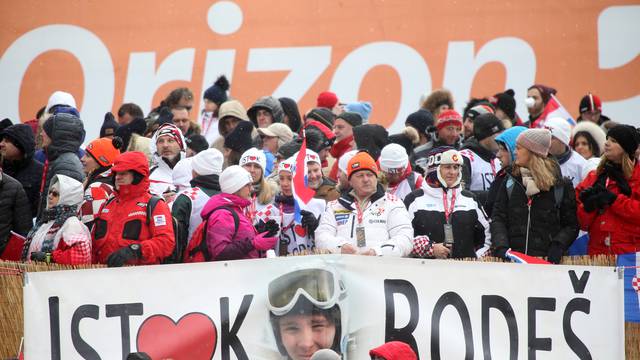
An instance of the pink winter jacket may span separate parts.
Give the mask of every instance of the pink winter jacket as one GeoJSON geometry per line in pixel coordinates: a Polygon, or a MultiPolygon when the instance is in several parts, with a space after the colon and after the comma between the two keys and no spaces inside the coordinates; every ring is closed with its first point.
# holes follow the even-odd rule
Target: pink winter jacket
{"type": "Polygon", "coordinates": [[[208,219],[206,240],[209,253],[212,260],[226,260],[249,259],[261,257],[253,245],[253,238],[262,236],[257,233],[250,220],[244,213],[245,208],[250,204],[250,200],[244,199],[238,196],[231,194],[222,193],[212,196],[204,207],[201,213],[203,220],[208,219]],[[236,236],[233,237],[235,230],[234,218],[230,211],[223,209],[213,210],[222,206],[230,208],[238,215],[239,223],[236,236]]]}

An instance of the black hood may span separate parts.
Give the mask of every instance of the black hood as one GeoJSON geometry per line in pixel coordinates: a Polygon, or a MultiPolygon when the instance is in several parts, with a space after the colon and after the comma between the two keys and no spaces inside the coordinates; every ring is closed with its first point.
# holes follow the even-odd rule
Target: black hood
{"type": "Polygon", "coordinates": [[[35,150],[35,140],[34,135],[30,126],[25,124],[18,124],[10,126],[0,133],[0,138],[6,137],[17,147],[23,152],[25,158],[29,158],[33,157],[35,150]]]}
{"type": "Polygon", "coordinates": [[[380,125],[376,124],[365,124],[353,128],[353,134],[357,149],[367,151],[376,162],[381,154],[381,149],[389,143],[388,131],[380,125]]]}
{"type": "Polygon", "coordinates": [[[472,137],[465,142],[461,150],[464,149],[469,149],[475,153],[488,163],[495,158],[495,154],[490,151],[481,145],[476,139],[472,137]]]}
{"type": "Polygon", "coordinates": [[[85,132],[82,121],[77,117],[71,114],[62,113],[58,113],[47,120],[43,126],[46,130],[47,135],[51,138],[51,143],[46,149],[47,156],[50,161],[54,160],[62,154],[67,152],[75,154],[84,140],[85,132]],[[50,125],[46,123],[51,122],[50,125]]]}

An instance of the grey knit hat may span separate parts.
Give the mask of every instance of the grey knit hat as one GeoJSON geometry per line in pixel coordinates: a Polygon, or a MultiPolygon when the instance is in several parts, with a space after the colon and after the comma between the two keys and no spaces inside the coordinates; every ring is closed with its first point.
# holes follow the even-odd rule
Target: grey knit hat
{"type": "Polygon", "coordinates": [[[551,143],[551,132],[546,129],[528,129],[520,134],[516,140],[516,144],[521,146],[532,152],[541,156],[546,157],[548,154],[551,143]]]}

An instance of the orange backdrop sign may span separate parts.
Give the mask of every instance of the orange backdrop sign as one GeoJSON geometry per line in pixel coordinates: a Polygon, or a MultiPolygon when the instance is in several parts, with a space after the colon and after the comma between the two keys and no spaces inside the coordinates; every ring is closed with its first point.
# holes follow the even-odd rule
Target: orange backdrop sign
{"type": "Polygon", "coordinates": [[[489,96],[508,88],[515,89],[519,115],[525,116],[526,89],[533,83],[543,83],[558,88],[558,98],[575,117],[580,98],[590,91],[602,97],[604,112],[615,120],[640,125],[640,59],[640,8],[635,1],[479,1],[463,0],[455,2],[413,1],[191,1],[187,2],[123,1],[97,2],[63,0],[47,2],[27,0],[0,4],[4,16],[0,26],[0,116],[28,121],[56,89],[74,94],[90,137],[96,136],[105,111],[115,110],[124,102],[136,102],[147,112],[173,88],[184,85],[193,89],[200,109],[202,92],[222,73],[231,79],[230,94],[248,106],[258,97],[267,94],[295,98],[304,112],[313,106],[318,93],[328,89],[335,91],[343,102],[366,100],[373,102],[371,121],[399,131],[406,116],[417,109],[420,95],[440,87],[448,87],[455,96],[457,109],[461,109],[470,96],[489,96]]]}

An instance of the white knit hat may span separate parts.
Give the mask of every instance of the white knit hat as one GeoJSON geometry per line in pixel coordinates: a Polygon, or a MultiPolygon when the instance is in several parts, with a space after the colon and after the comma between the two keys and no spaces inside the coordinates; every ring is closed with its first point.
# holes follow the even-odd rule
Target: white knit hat
{"type": "Polygon", "coordinates": [[[220,180],[221,192],[229,194],[233,194],[248,184],[251,184],[253,181],[250,173],[239,165],[233,165],[228,167],[224,170],[220,176],[220,180]]]}
{"type": "MultiPolygon", "coordinates": [[[[314,151],[307,148],[306,151],[306,161],[307,163],[312,162],[316,163],[322,166],[320,158],[318,154],[314,151]]],[[[296,160],[299,153],[299,152],[296,152],[292,157],[296,160]]]]}
{"type": "Polygon", "coordinates": [[[555,117],[545,121],[544,126],[551,131],[551,135],[566,145],[570,146],[572,128],[567,120],[559,117],[555,117]]]}
{"type": "Polygon", "coordinates": [[[604,153],[604,147],[606,140],[606,134],[602,128],[595,123],[588,121],[581,121],[572,129],[572,137],[574,144],[576,134],[580,132],[584,132],[588,133],[592,136],[596,143],[598,147],[598,153],[594,155],[599,158],[599,154],[604,153]]]}
{"type": "Polygon", "coordinates": [[[192,162],[192,169],[199,175],[210,175],[214,174],[218,175],[222,172],[223,160],[223,154],[218,150],[214,148],[209,148],[209,149],[202,151],[194,156],[192,162]]]}
{"type": "Polygon", "coordinates": [[[346,174],[347,172],[347,168],[348,162],[360,151],[358,150],[352,150],[344,154],[339,158],[338,165],[339,170],[346,174]]]}
{"type": "Polygon", "coordinates": [[[76,103],[74,97],[69,93],[61,91],[56,91],[50,96],[44,113],[48,113],[51,108],[58,105],[70,106],[76,108],[76,103]]]}
{"type": "Polygon", "coordinates": [[[290,158],[279,162],[278,167],[278,172],[284,171],[292,173],[295,166],[295,160],[297,160],[293,157],[290,158]]]}
{"type": "Polygon", "coordinates": [[[409,158],[407,153],[404,147],[396,143],[392,143],[385,146],[382,150],[379,159],[380,166],[383,171],[387,172],[391,169],[406,169],[409,163],[409,158]]]}
{"type": "Polygon", "coordinates": [[[266,167],[266,157],[263,151],[258,149],[254,147],[255,148],[251,148],[243,153],[240,159],[239,164],[241,166],[251,163],[255,163],[259,165],[262,169],[264,174],[266,167]]]}

